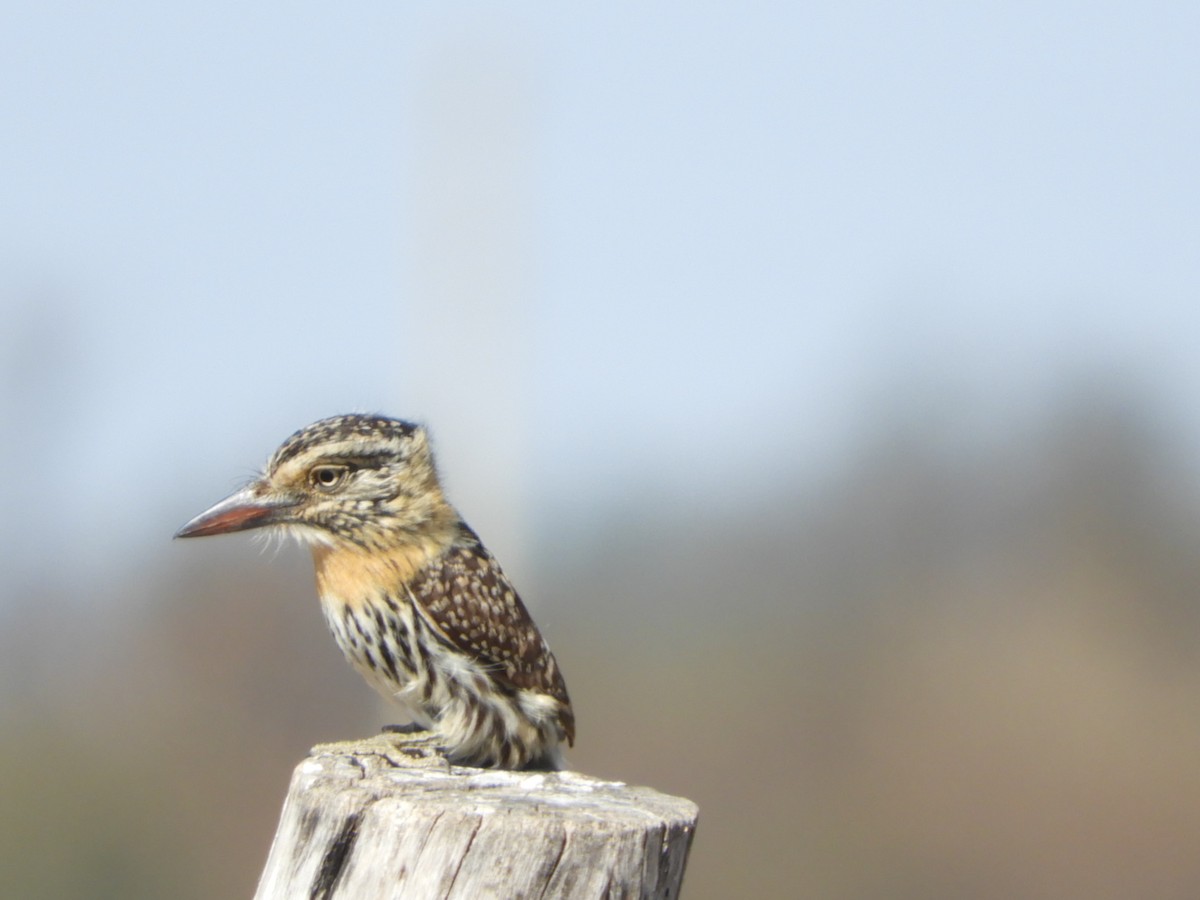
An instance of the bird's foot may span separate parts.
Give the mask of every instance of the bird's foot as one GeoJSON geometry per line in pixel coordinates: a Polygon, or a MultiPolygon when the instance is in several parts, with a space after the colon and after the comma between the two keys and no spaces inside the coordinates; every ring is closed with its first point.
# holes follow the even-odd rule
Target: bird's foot
{"type": "Polygon", "coordinates": [[[386,735],[395,735],[393,743],[398,751],[413,759],[440,759],[446,766],[449,773],[453,768],[449,748],[442,744],[441,735],[416,723],[409,723],[401,725],[384,725],[381,730],[386,735]]]}

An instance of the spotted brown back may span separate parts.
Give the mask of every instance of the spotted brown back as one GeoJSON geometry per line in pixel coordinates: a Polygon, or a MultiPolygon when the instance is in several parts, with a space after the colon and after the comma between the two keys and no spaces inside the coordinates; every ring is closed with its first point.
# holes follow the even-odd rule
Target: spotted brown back
{"type": "Polygon", "coordinates": [[[574,719],[565,684],[555,659],[511,583],[497,562],[468,525],[460,524],[459,536],[452,548],[416,576],[410,585],[413,595],[426,615],[453,647],[493,669],[493,677],[517,689],[529,689],[550,695],[563,703],[560,722],[570,744],[574,738],[574,719]]]}

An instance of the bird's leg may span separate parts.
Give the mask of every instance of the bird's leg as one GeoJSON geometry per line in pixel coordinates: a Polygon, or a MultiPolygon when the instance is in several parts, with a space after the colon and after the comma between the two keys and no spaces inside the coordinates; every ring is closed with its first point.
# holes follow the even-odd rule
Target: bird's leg
{"type": "Polygon", "coordinates": [[[410,723],[385,725],[381,728],[383,733],[407,735],[422,733],[428,730],[415,722],[410,723]]]}

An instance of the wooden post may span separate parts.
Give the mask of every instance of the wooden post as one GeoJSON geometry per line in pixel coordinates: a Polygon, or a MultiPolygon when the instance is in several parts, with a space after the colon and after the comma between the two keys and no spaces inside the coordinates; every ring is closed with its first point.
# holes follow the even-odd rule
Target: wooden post
{"type": "Polygon", "coordinates": [[[320,745],[296,768],[255,900],[370,898],[678,898],[698,811],[692,801],[571,772],[519,772],[451,766],[438,752],[428,732],[411,735],[384,735],[360,741],[320,745]]]}

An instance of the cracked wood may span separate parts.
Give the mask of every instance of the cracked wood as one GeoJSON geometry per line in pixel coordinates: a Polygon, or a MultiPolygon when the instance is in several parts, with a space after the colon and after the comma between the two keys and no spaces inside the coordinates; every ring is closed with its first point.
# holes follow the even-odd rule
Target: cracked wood
{"type": "Polygon", "coordinates": [[[688,800],[570,772],[511,771],[450,766],[426,732],[408,735],[389,734],[362,741],[319,746],[297,767],[256,896],[257,900],[347,900],[351,898],[555,898],[678,898],[698,808],[688,800]]]}

